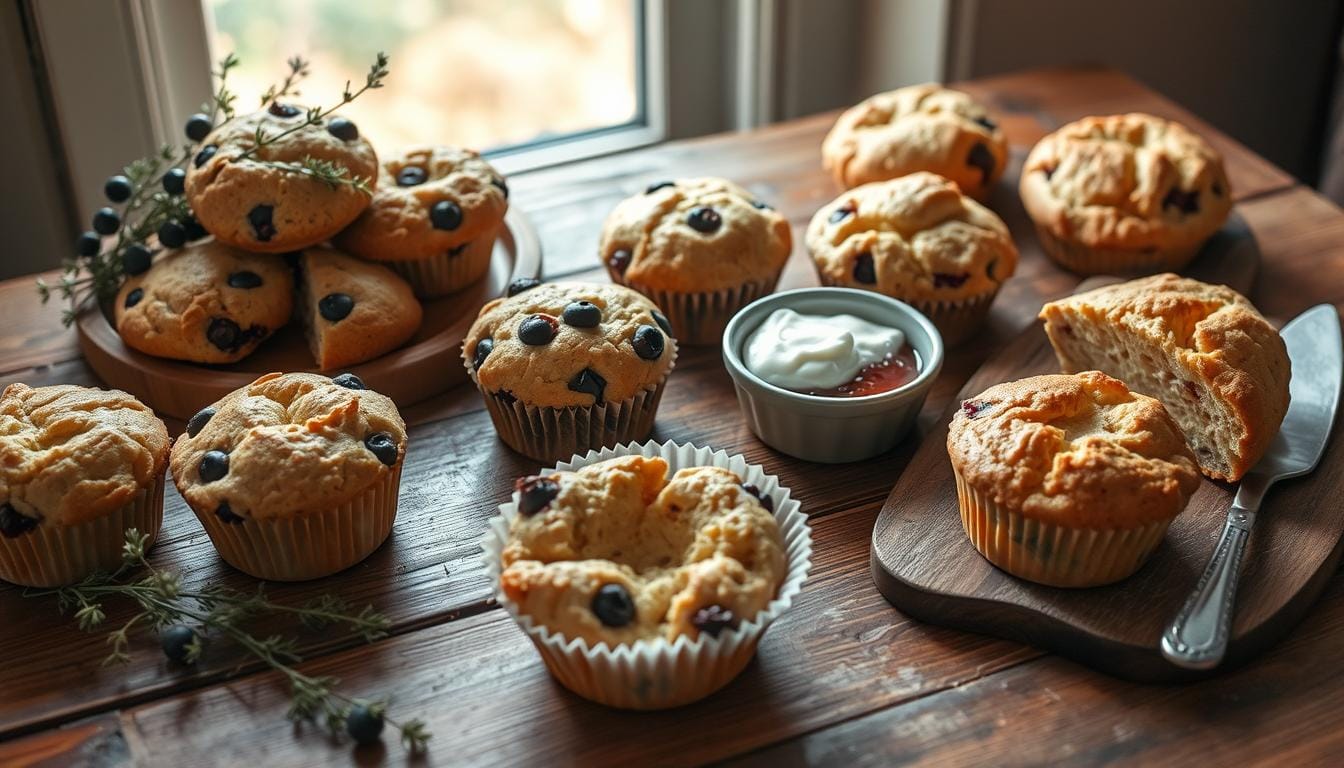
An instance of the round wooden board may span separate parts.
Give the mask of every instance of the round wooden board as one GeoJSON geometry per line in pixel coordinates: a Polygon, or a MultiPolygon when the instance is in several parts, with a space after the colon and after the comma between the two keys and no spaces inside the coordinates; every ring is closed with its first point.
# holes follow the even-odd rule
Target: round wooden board
{"type": "MultiPolygon", "coordinates": [[[[424,317],[420,329],[406,345],[383,356],[349,368],[371,388],[392,398],[403,409],[452,388],[468,378],[460,356],[460,347],[472,320],[485,302],[503,294],[511,279],[541,275],[541,245],[529,220],[515,208],[510,208],[495,246],[490,270],[484,278],[456,294],[423,303],[424,317]]],[[[292,322],[261,345],[255,353],[234,364],[213,366],[153,357],[127,347],[99,307],[92,304],[80,312],[76,324],[80,348],[89,365],[107,386],[128,391],[163,415],[185,420],[204,406],[270,372],[316,371],[300,322],[292,322]]]]}

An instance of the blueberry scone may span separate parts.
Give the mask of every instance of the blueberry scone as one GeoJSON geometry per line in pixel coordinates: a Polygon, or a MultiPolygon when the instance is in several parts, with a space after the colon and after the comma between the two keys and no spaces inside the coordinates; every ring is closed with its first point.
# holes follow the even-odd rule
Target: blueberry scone
{"type": "Polygon", "coordinates": [[[324,371],[353,365],[382,355],[405,344],[418,330],[422,317],[422,309],[408,283],[384,266],[354,258],[332,248],[307,248],[299,256],[301,288],[300,314],[314,359],[319,369],[324,371]]]}

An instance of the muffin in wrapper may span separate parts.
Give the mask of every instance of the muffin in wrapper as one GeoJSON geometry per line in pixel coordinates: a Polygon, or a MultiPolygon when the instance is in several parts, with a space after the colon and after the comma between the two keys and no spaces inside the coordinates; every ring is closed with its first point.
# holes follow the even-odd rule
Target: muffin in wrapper
{"type": "Polygon", "coordinates": [[[684,635],[671,642],[664,639],[642,640],[612,648],[603,642],[592,648],[581,638],[569,640],[519,612],[518,606],[506,597],[501,588],[502,554],[508,539],[509,520],[517,513],[517,496],[499,507],[501,514],[491,519],[481,547],[497,601],[511,614],[536,647],[551,674],[566,688],[593,701],[618,708],[647,710],[673,707],[699,700],[728,684],[749,663],[766,628],[791,605],[806,579],[811,563],[811,531],[796,499],[758,465],[749,465],[742,456],[728,456],[725,452],[670,442],[652,442],[607,448],[558,464],[553,471],[570,471],[604,460],[629,455],[660,456],[668,462],[670,474],[687,467],[718,466],[736,472],[747,483],[752,483],[772,499],[785,546],[787,571],[774,600],[759,614],[713,636],[702,634],[693,641],[684,635]]]}
{"type": "Polygon", "coordinates": [[[424,299],[438,298],[459,291],[475,282],[485,275],[489,269],[498,230],[487,236],[478,237],[464,244],[458,249],[453,249],[427,259],[411,260],[391,260],[382,262],[396,272],[408,282],[417,297],[424,299]]]}
{"type": "Polygon", "coordinates": [[[592,450],[647,438],[652,431],[657,409],[666,385],[666,376],[654,389],[641,391],[621,402],[587,406],[551,407],[537,406],[480,390],[498,435],[513,450],[546,464],[592,450]]]}
{"type": "Polygon", "coordinates": [[[1199,252],[1202,243],[1178,250],[1095,248],[1059,237],[1045,226],[1037,225],[1036,230],[1042,249],[1050,259],[1063,268],[1080,275],[1111,274],[1125,276],[1135,276],[1179,271],[1189,264],[1199,252]]]}
{"type": "MultiPolygon", "coordinates": [[[[945,345],[952,346],[969,339],[983,324],[1000,289],[996,287],[992,291],[958,301],[932,300],[895,295],[891,297],[909,304],[927,317],[936,326],[945,345]]],[[[826,287],[853,287],[830,279],[823,273],[819,273],[820,282],[826,287]]]]}
{"type": "Polygon", "coordinates": [[[718,345],[729,321],[741,309],[759,298],[774,292],[780,276],[777,272],[771,280],[759,282],[749,282],[737,287],[715,291],[689,293],[660,290],[644,285],[625,282],[613,274],[613,281],[636,290],[657,304],[667,317],[679,343],[702,346],[718,345]]]}

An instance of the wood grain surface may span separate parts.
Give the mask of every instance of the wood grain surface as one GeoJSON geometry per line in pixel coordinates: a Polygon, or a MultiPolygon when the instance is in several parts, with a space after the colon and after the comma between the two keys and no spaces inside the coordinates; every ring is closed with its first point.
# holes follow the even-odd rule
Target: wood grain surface
{"type": "MultiPolygon", "coordinates": [[[[195,671],[169,667],[150,637],[136,643],[129,666],[102,669],[103,637],[83,634],[47,600],[25,599],[17,588],[0,586],[0,764],[221,765],[691,764],[738,757],[781,744],[766,760],[814,751],[818,762],[847,764],[864,755],[879,764],[918,746],[927,760],[1011,764],[1077,749],[1080,755],[1196,755],[1217,740],[1238,740],[1237,732],[1199,727],[1221,716],[1249,718],[1237,697],[1254,700],[1265,723],[1289,723],[1300,706],[1319,714],[1344,705],[1344,663],[1330,652],[1344,637],[1344,594],[1336,577],[1314,614],[1266,658],[1197,686],[1132,687],[1013,642],[923,624],[890,607],[872,584],[867,560],[873,521],[898,476],[962,385],[990,354],[1020,335],[1044,299],[1070,292],[1078,279],[1049,265],[1029,235],[1019,239],[1024,263],[997,300],[984,334],[951,352],[912,436],[890,454],[857,465],[823,467],[789,459],[760,444],[738,418],[732,386],[715,350],[687,350],[679,359],[659,413],[656,436],[713,445],[760,463],[791,487],[813,519],[814,572],[796,605],[766,634],[757,659],[728,688],[695,705],[660,713],[620,713],[578,699],[552,682],[524,635],[490,599],[476,553],[485,520],[508,494],[511,477],[537,468],[498,443],[476,393],[462,386],[406,411],[413,425],[398,522],[390,542],[358,567],[310,585],[270,585],[271,594],[288,603],[325,591],[371,604],[393,617],[393,636],[369,646],[312,634],[300,635],[309,670],[340,675],[354,695],[391,695],[396,712],[428,719],[434,735],[429,756],[411,762],[390,738],[383,749],[355,749],[283,720],[284,693],[274,679],[218,642],[195,671]],[[1028,705],[1037,674],[1075,703],[1069,712],[1028,705]],[[1058,726],[1065,730],[1032,752],[1013,750],[1021,734],[1043,734],[1058,726]],[[1312,652],[1314,675],[1287,666],[1294,649],[1312,652]],[[1168,700],[1193,712],[1185,718],[1161,716],[1168,700]]],[[[819,147],[833,113],[752,131],[654,147],[511,177],[512,201],[533,220],[544,247],[547,277],[598,276],[596,254],[601,221],[616,202],[660,178],[714,173],[736,179],[789,216],[798,243],[785,275],[788,286],[814,280],[800,240],[811,214],[839,192],[820,170],[819,147]]],[[[1025,72],[968,85],[1000,114],[1018,160],[1047,128],[1086,113],[1130,109],[1177,116],[1206,134],[1225,153],[1242,217],[1265,257],[1254,300],[1281,319],[1307,296],[1339,289],[1316,270],[1344,247],[1344,214],[1286,175],[1123,75],[1103,70],[1025,72]]],[[[54,307],[40,308],[26,278],[0,284],[0,381],[97,383],[54,307]]],[[[163,540],[150,557],[158,565],[180,569],[191,583],[256,584],[221,564],[190,511],[169,491],[163,540]]],[[[1028,231],[1014,190],[1001,186],[990,202],[1018,233],[1028,231]]],[[[1324,759],[1340,742],[1323,728],[1293,753],[1302,762],[1324,759]]],[[[266,622],[259,631],[285,631],[284,622],[266,622]]]]}

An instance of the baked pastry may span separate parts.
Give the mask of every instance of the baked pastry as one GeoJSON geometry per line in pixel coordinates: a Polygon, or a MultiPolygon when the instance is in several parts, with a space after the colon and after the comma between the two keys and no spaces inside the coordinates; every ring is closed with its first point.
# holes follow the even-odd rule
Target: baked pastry
{"type": "Polygon", "coordinates": [[[348,184],[330,184],[300,172],[279,167],[275,163],[297,165],[312,160],[329,163],[345,172],[348,179],[363,179],[370,189],[377,185],[378,163],[373,149],[348,119],[331,117],[304,127],[306,108],[276,102],[261,110],[226,121],[207,135],[187,169],[185,193],[196,220],[220,241],[254,252],[285,253],[327,240],[352,222],[368,206],[371,193],[348,184]],[[258,130],[275,140],[257,149],[256,138],[258,130]]]}
{"type": "Polygon", "coordinates": [[[286,581],[308,580],[338,572],[363,560],[385,540],[394,524],[401,471],[407,444],[405,425],[391,399],[366,389],[358,378],[348,373],[333,379],[311,373],[270,373],[196,413],[172,449],[170,466],[175,485],[200,521],[224,561],[256,578],[286,581]]]}
{"type": "Polygon", "coordinates": [[[164,477],[170,442],[165,426],[148,407],[126,392],[61,385],[35,388],[11,383],[0,395],[0,579],[23,586],[52,587],[73,584],[100,570],[111,571],[121,564],[126,529],[134,528],[152,544],[157,538],[162,522],[164,477]]]}
{"type": "Polygon", "coordinates": [[[1021,174],[1020,191],[1025,208],[1035,224],[1044,251],[1058,264],[1080,274],[1140,274],[1181,269],[1193,258],[1204,243],[1226,221],[1232,206],[1231,192],[1221,156],[1200,137],[1179,124],[1146,114],[1133,113],[1103,117],[1088,117],[1065,126],[1042,139],[1028,155],[1021,174]]]}
{"type": "Polygon", "coordinates": [[[875,95],[842,113],[822,144],[823,165],[841,187],[848,188],[899,177],[918,171],[934,172],[954,182],[967,194],[984,201],[1004,170],[1009,156],[1006,139],[984,107],[965,94],[933,83],[906,87],[875,95]]]}
{"type": "Polygon", "coordinates": [[[610,648],[642,640],[697,639],[702,633],[714,635],[762,612],[774,598],[786,573],[785,547],[777,521],[754,490],[743,486],[741,477],[721,467],[682,468],[669,482],[664,458],[631,455],[599,462],[574,471],[519,479],[518,513],[510,522],[508,543],[502,554],[501,588],[523,615],[570,640],[581,637],[590,647],[605,642],[610,648]]]}
{"type": "Polygon", "coordinates": [[[1160,542],[1172,520],[1180,514],[1200,482],[1195,462],[1175,422],[1158,400],[1130,392],[1121,381],[1095,371],[1072,375],[1045,375],[997,385],[963,402],[950,423],[947,445],[956,480],[963,525],[974,546],[994,565],[1020,578],[1060,587],[1096,586],[1120,580],[1137,570],[1160,542]]]}
{"type": "Polygon", "coordinates": [[[508,191],[503,177],[474,151],[438,146],[413,148],[384,161],[372,203],[357,220],[337,236],[336,245],[353,255],[387,264],[405,278],[420,297],[427,298],[447,295],[476,281],[488,271],[495,240],[508,207],[508,191]]]}
{"type": "Polygon", "coordinates": [[[464,365],[480,390],[500,438],[514,450],[548,464],[593,449],[646,438],[652,428],[656,409],[677,354],[677,343],[659,309],[645,297],[622,286],[576,283],[550,283],[485,304],[462,344],[464,365]]]}
{"type": "Polygon", "coordinates": [[[126,345],[149,355],[201,363],[231,363],[246,357],[265,339],[288,322],[292,313],[294,285],[292,271],[283,258],[271,255],[246,253],[216,240],[207,240],[167,253],[142,274],[127,277],[113,304],[115,327],[126,345]]]}
{"type": "Polygon", "coordinates": [[[308,248],[299,257],[302,292],[300,313],[315,362],[322,371],[349,366],[372,359],[401,346],[415,334],[421,323],[422,309],[408,284],[386,267],[354,258],[331,248],[308,248]]]}
{"type": "Polygon", "coordinates": [[[993,212],[963,194],[953,182],[931,173],[917,172],[890,181],[867,184],[845,192],[813,215],[805,240],[823,284],[871,290],[905,301],[924,313],[937,326],[946,344],[955,344],[969,337],[981,325],[999,288],[1014,273],[1019,256],[1006,226],[993,212]]]}
{"type": "Polygon", "coordinates": [[[1283,340],[1247,299],[1230,289],[1166,273],[1102,288],[1046,304],[1040,314],[1063,371],[1100,370],[1125,381],[1130,388],[1161,400],[1180,426],[1203,471],[1211,477],[1234,482],[1241,478],[1267,450],[1288,408],[1291,365],[1283,340]]]}
{"type": "Polygon", "coordinates": [[[633,288],[653,300],[668,315],[680,341],[689,344],[717,344],[729,319],[739,308],[773,291],[793,245],[789,223],[783,216],[732,182],[717,177],[655,182],[644,191],[621,202],[606,218],[598,251],[613,281],[633,288]]]}

